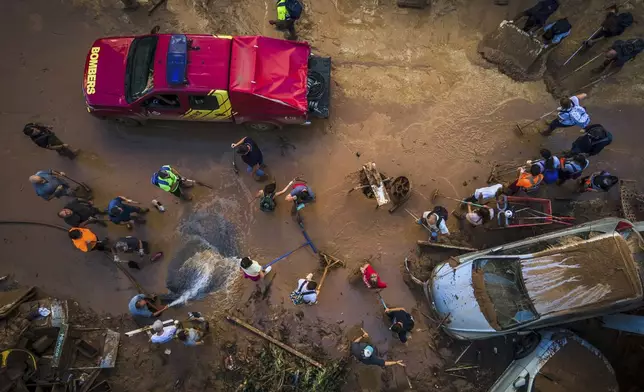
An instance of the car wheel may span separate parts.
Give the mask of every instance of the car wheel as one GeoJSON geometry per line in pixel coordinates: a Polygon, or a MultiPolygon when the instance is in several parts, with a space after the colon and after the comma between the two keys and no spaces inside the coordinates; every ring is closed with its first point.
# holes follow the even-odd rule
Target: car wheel
{"type": "Polygon", "coordinates": [[[538,345],[542,336],[534,331],[529,334],[521,337],[514,345],[514,360],[522,359],[531,353],[538,345]]]}
{"type": "Polygon", "coordinates": [[[244,123],[244,125],[247,129],[257,131],[263,131],[261,132],[271,131],[277,129],[277,127],[275,124],[264,122],[247,122],[249,123],[244,123]]]}
{"type": "Polygon", "coordinates": [[[117,124],[133,127],[142,125],[142,122],[138,120],[128,117],[112,117],[108,119],[117,124]]]}

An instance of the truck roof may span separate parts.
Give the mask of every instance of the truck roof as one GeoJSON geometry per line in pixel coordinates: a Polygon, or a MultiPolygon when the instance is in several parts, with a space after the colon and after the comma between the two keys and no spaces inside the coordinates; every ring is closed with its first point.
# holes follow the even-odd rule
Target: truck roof
{"type": "Polygon", "coordinates": [[[171,85],[167,79],[167,59],[170,40],[173,35],[169,34],[158,34],[157,50],[155,54],[154,77],[154,89],[179,89],[228,90],[228,77],[233,37],[229,36],[190,34],[185,36],[191,41],[186,72],[187,85],[171,85]]]}

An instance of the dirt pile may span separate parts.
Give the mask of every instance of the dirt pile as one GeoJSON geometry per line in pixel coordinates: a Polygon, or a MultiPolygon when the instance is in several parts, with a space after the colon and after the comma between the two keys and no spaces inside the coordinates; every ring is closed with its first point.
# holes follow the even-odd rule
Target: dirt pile
{"type": "Polygon", "coordinates": [[[633,297],[637,292],[632,270],[631,260],[624,260],[623,254],[631,254],[623,237],[598,236],[588,243],[574,243],[535,254],[534,258],[522,261],[522,273],[526,288],[534,306],[539,314],[567,310],[594,304],[601,304],[633,297]]]}
{"type": "Polygon", "coordinates": [[[498,69],[512,78],[518,81],[527,81],[538,80],[544,75],[547,55],[544,51],[542,43],[532,36],[518,28],[513,24],[503,21],[497,30],[489,34],[479,43],[478,52],[488,61],[497,65],[498,69]]]}
{"type": "Polygon", "coordinates": [[[597,351],[594,347],[587,347],[573,338],[568,338],[566,345],[551,358],[539,372],[535,379],[535,392],[585,392],[590,391],[617,392],[618,388],[613,369],[597,351]]]}

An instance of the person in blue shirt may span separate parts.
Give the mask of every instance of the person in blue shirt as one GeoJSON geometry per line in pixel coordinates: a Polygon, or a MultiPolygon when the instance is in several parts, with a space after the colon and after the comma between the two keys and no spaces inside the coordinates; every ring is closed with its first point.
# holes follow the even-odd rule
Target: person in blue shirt
{"type": "Polygon", "coordinates": [[[130,313],[134,316],[149,318],[157,317],[164,311],[169,308],[167,306],[160,308],[156,307],[152,298],[150,298],[143,294],[138,294],[131,299],[128,306],[130,313]]]}
{"type": "Polygon", "coordinates": [[[547,136],[551,135],[556,128],[578,126],[584,129],[590,124],[590,117],[586,111],[585,108],[580,105],[580,100],[585,99],[588,94],[582,93],[577,95],[569,97],[562,97],[560,100],[560,106],[558,109],[558,117],[550,123],[546,130],[542,131],[542,135],[547,136]]]}
{"type": "Polygon", "coordinates": [[[263,165],[263,155],[257,144],[249,137],[244,137],[236,143],[231,143],[231,148],[236,149],[237,154],[241,156],[242,161],[247,164],[247,172],[251,174],[255,180],[261,180],[266,173],[262,170],[263,165]]]}
{"type": "Polygon", "coordinates": [[[572,26],[566,18],[562,18],[544,27],[544,32],[542,36],[544,40],[545,47],[558,44],[566,37],[570,35],[572,26]]]}
{"type": "Polygon", "coordinates": [[[120,225],[125,225],[131,229],[135,220],[139,223],[145,223],[145,220],[140,215],[148,212],[149,208],[141,208],[130,204],[139,204],[139,202],[129,199],[123,196],[118,196],[110,201],[107,208],[109,219],[114,223],[120,225]],[[132,216],[133,212],[137,214],[136,216],[132,216]]]}
{"type": "Polygon", "coordinates": [[[62,179],[65,174],[64,172],[59,172],[51,169],[47,171],[40,171],[29,177],[29,180],[32,184],[37,195],[45,200],[49,201],[53,198],[59,198],[62,196],[75,196],[75,194],[67,182],[62,179]]]}
{"type": "Polygon", "coordinates": [[[589,165],[589,161],[583,154],[579,154],[570,159],[565,159],[560,169],[559,178],[556,185],[561,185],[570,179],[576,179],[580,177],[582,173],[589,165]]]}

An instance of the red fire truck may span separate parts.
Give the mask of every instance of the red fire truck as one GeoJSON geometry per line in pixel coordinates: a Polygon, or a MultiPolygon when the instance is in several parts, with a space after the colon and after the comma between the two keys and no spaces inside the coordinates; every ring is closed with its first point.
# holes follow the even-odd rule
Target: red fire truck
{"type": "Polygon", "coordinates": [[[142,36],[101,38],[94,42],[87,56],[83,88],[88,111],[99,118],[110,119],[129,125],[139,125],[151,119],[232,122],[245,125],[257,130],[267,130],[289,124],[309,124],[311,117],[327,118],[329,113],[330,58],[313,56],[309,44],[257,36],[239,36],[164,34],[152,34],[142,36]]]}

